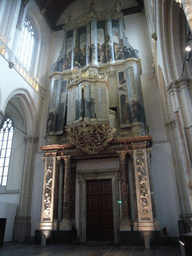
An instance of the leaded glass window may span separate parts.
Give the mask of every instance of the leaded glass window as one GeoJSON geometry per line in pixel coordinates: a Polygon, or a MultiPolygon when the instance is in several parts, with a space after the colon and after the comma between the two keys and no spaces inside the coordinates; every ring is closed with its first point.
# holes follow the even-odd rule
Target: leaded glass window
{"type": "Polygon", "coordinates": [[[34,39],[34,31],[31,21],[26,18],[24,23],[24,27],[23,27],[21,39],[17,55],[20,61],[27,70],[31,70],[30,69],[31,66],[33,53],[35,40],[34,39]]]}
{"type": "Polygon", "coordinates": [[[7,184],[7,179],[8,175],[9,165],[10,160],[12,143],[13,133],[14,131],[11,119],[7,118],[2,127],[0,131],[0,186],[6,186],[7,184]]]}

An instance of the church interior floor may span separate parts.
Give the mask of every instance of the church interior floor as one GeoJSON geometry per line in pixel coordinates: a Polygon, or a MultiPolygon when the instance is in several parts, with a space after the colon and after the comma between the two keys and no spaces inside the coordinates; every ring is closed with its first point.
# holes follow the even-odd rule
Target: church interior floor
{"type": "Polygon", "coordinates": [[[70,256],[181,256],[180,246],[161,246],[151,247],[150,249],[146,249],[140,246],[124,246],[118,245],[120,246],[112,245],[75,245],[77,244],[71,245],[49,245],[43,246],[39,245],[35,245],[11,243],[4,243],[4,246],[0,250],[0,255],[5,256],[35,256],[35,255],[42,256],[63,256],[61,255],[70,256]]]}

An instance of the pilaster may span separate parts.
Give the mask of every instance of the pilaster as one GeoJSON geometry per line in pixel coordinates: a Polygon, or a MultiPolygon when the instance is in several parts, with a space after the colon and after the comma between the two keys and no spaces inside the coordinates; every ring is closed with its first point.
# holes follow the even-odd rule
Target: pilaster
{"type": "Polygon", "coordinates": [[[126,159],[127,151],[118,151],[120,166],[120,174],[121,188],[121,192],[122,210],[122,218],[120,222],[120,231],[131,230],[130,216],[129,201],[129,196],[128,183],[128,179],[126,171],[126,159]]]}
{"type": "Polygon", "coordinates": [[[71,156],[69,155],[64,156],[63,154],[62,158],[64,159],[65,166],[64,183],[63,203],[63,218],[61,223],[60,224],[60,230],[70,230],[72,229],[71,225],[70,214],[70,210],[71,192],[71,156]]]}
{"type": "Polygon", "coordinates": [[[153,216],[153,211],[151,195],[149,172],[147,155],[147,151],[146,144],[144,143],[142,144],[134,144],[132,145],[133,149],[133,160],[134,172],[136,191],[136,201],[137,203],[136,208],[137,218],[134,222],[134,231],[155,231],[155,222],[153,216]]]}
{"type": "Polygon", "coordinates": [[[44,159],[45,161],[44,180],[43,190],[42,207],[41,217],[40,230],[52,230],[56,229],[53,217],[54,207],[54,199],[55,183],[56,163],[56,154],[55,152],[50,154],[45,155],[44,159]]]}

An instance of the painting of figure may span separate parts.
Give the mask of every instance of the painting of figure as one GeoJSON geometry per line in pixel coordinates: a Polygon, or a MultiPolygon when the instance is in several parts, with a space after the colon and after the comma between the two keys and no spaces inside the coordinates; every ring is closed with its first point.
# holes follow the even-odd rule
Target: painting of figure
{"type": "Polygon", "coordinates": [[[126,124],[130,124],[130,114],[129,103],[127,101],[127,96],[124,94],[123,93],[120,97],[121,113],[121,124],[125,125],[126,124]]]}
{"type": "Polygon", "coordinates": [[[62,84],[61,88],[60,97],[59,105],[57,110],[56,127],[56,132],[61,134],[62,132],[63,134],[63,129],[65,125],[65,120],[66,104],[67,93],[66,92],[67,81],[63,81],[62,84]]]}
{"type": "Polygon", "coordinates": [[[98,21],[97,24],[97,33],[98,49],[98,62],[100,62],[104,63],[105,61],[105,22],[103,21],[98,21]]]}
{"type": "Polygon", "coordinates": [[[49,134],[55,132],[55,127],[56,117],[56,113],[52,112],[50,112],[48,117],[47,126],[47,134],[49,134]]]}
{"type": "Polygon", "coordinates": [[[131,105],[131,116],[132,122],[141,122],[145,123],[145,116],[144,109],[140,103],[138,101],[132,100],[131,105]]]}

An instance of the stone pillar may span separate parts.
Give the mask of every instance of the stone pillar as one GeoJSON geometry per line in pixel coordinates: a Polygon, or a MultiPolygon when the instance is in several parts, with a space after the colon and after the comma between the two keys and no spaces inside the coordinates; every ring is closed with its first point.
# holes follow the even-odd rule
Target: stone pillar
{"type": "Polygon", "coordinates": [[[67,156],[62,156],[63,160],[64,158],[65,165],[64,182],[64,186],[63,203],[63,218],[61,223],[60,224],[60,230],[70,230],[72,229],[71,225],[70,214],[70,209],[71,191],[71,156],[69,155],[65,155],[67,156]]]}
{"type": "Polygon", "coordinates": [[[54,200],[55,184],[56,164],[56,153],[53,153],[45,155],[44,159],[45,161],[44,180],[43,188],[42,205],[41,217],[40,230],[55,230],[57,229],[57,225],[55,225],[54,220],[54,215],[53,217],[54,211],[54,200]]]}
{"type": "Polygon", "coordinates": [[[127,171],[126,170],[126,159],[127,151],[118,151],[119,158],[120,164],[120,173],[121,191],[122,210],[122,219],[120,223],[120,231],[126,231],[131,230],[130,216],[129,201],[129,196],[127,171]]]}
{"type": "Polygon", "coordinates": [[[172,105],[174,114],[175,116],[175,120],[178,130],[178,140],[180,151],[180,156],[182,169],[180,173],[180,176],[184,181],[187,187],[188,194],[187,196],[189,199],[190,203],[190,207],[189,211],[191,211],[192,209],[192,170],[191,165],[190,150],[191,146],[187,146],[190,144],[191,140],[190,136],[192,131],[190,132],[191,129],[190,126],[187,132],[189,134],[186,134],[184,127],[185,122],[188,126],[191,119],[191,111],[190,107],[191,103],[189,101],[188,97],[186,97],[187,90],[186,86],[182,86],[188,81],[184,81],[182,80],[187,80],[186,78],[182,78],[171,82],[168,86],[168,90],[172,105]]]}
{"type": "Polygon", "coordinates": [[[86,216],[86,206],[85,208],[86,200],[86,182],[83,178],[81,174],[78,174],[79,191],[78,196],[79,205],[78,224],[79,227],[78,232],[79,241],[82,242],[86,242],[86,234],[85,230],[86,224],[84,216],[86,216]]]}
{"type": "Polygon", "coordinates": [[[134,144],[133,146],[132,144],[133,150],[133,161],[134,171],[136,195],[136,202],[137,200],[136,209],[136,214],[137,218],[134,222],[134,231],[155,231],[155,224],[153,216],[153,210],[152,205],[151,192],[149,174],[148,164],[147,157],[147,151],[146,146],[145,144],[141,145],[134,144]]]}
{"type": "Polygon", "coordinates": [[[31,199],[32,187],[33,179],[30,177],[33,177],[33,161],[34,147],[34,143],[39,139],[35,138],[29,136],[24,138],[25,144],[26,142],[25,159],[23,173],[21,186],[20,197],[17,215],[15,219],[13,234],[13,240],[16,241],[25,241],[30,240],[31,223],[30,222],[31,216],[30,218],[31,208],[31,199]]]}
{"type": "Polygon", "coordinates": [[[61,162],[61,158],[59,155],[58,160],[60,160],[59,167],[59,184],[58,199],[58,220],[59,222],[62,220],[62,216],[63,200],[63,192],[62,194],[63,190],[63,170],[64,172],[63,159],[61,162]]]}

